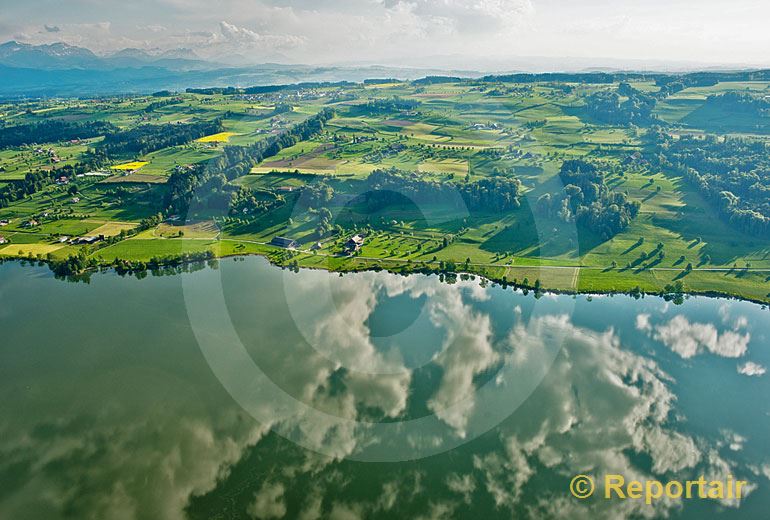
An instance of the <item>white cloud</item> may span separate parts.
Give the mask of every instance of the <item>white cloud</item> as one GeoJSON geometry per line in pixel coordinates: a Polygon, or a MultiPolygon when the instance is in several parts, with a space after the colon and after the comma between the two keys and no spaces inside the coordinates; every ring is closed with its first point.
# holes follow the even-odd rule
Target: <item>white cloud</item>
{"type": "MultiPolygon", "coordinates": [[[[398,0],[390,9],[394,10],[406,5],[415,15],[425,19],[430,23],[445,23],[451,25],[456,31],[477,33],[504,28],[510,29],[525,16],[533,15],[535,8],[530,0],[478,0],[471,2],[463,0],[443,0],[438,2],[433,0],[414,0],[406,1],[398,0]]],[[[391,2],[384,2],[385,6],[391,2]]]]}
{"type": "Polygon", "coordinates": [[[456,473],[452,473],[447,478],[446,483],[449,490],[462,496],[463,500],[466,504],[471,504],[472,496],[473,493],[476,489],[476,484],[475,480],[471,474],[462,475],[462,476],[456,473]]]}
{"type": "MultiPolygon", "coordinates": [[[[711,449],[706,456],[707,465],[703,475],[707,481],[719,481],[726,482],[730,476],[734,478],[735,472],[734,465],[720,456],[716,450],[711,449]]],[[[724,498],[717,501],[724,506],[737,509],[741,506],[741,501],[746,499],[757,487],[755,483],[749,481],[747,485],[743,487],[742,499],[732,498],[724,498]]]]}
{"type": "Polygon", "coordinates": [[[722,445],[726,445],[731,451],[740,451],[743,449],[744,445],[747,440],[746,438],[732,431],[726,430],[722,432],[724,439],[722,445]]]}
{"type": "Polygon", "coordinates": [[[148,25],[137,25],[137,29],[141,31],[149,31],[155,33],[159,33],[163,32],[168,31],[168,28],[162,25],[156,24],[152,24],[148,25]]]}
{"type": "Polygon", "coordinates": [[[642,331],[649,332],[652,328],[650,321],[650,314],[645,314],[643,313],[636,316],[636,329],[642,331]]]}
{"type": "MultiPolygon", "coordinates": [[[[728,5],[714,0],[703,0],[694,12],[688,3],[657,0],[646,2],[535,2],[531,0],[335,0],[320,2],[309,0],[221,0],[214,9],[208,0],[137,0],[130,2],[75,0],[48,4],[41,10],[39,2],[5,2],[2,18],[16,22],[0,24],[0,38],[24,34],[31,42],[48,41],[43,25],[62,27],[61,38],[70,43],[78,42],[106,53],[126,46],[167,50],[177,41],[168,34],[214,33],[220,38],[227,38],[215,29],[221,19],[238,30],[226,29],[230,37],[253,42],[256,34],[260,52],[281,47],[297,62],[324,63],[350,60],[402,64],[408,59],[428,64],[440,55],[459,55],[453,62],[470,69],[489,56],[506,62],[511,56],[610,57],[629,63],[637,59],[768,63],[765,50],[770,44],[770,37],[761,22],[770,16],[770,4],[753,0],[735,0],[728,5]],[[100,36],[65,31],[65,23],[74,19],[89,23],[107,20],[113,23],[111,33],[100,36]],[[169,31],[141,31],[137,35],[136,25],[146,24],[147,12],[152,14],[152,24],[167,27],[169,31]]],[[[210,43],[199,41],[196,50],[205,55],[221,54],[220,40],[210,43]]]]}
{"type": "MultiPolygon", "coordinates": [[[[437,388],[427,403],[428,408],[442,421],[451,426],[459,437],[465,437],[467,423],[475,408],[475,377],[492,367],[500,358],[491,343],[492,330],[489,316],[475,311],[463,298],[481,302],[490,296],[479,288],[479,282],[467,281],[451,286],[420,277],[381,277],[371,272],[335,279],[330,293],[328,278],[287,277],[287,294],[295,323],[318,353],[346,371],[346,385],[359,402],[382,409],[389,417],[396,417],[405,410],[412,374],[397,352],[381,353],[374,344],[367,323],[383,292],[390,298],[406,293],[412,298],[428,297],[422,312],[438,331],[444,331],[444,336],[436,335],[437,352],[433,358],[424,360],[442,368],[442,374],[437,388]],[[308,292],[315,295],[314,302],[300,301],[294,302],[291,298],[308,292]],[[294,283],[303,285],[294,289],[294,283]]],[[[409,331],[398,337],[400,342],[409,342],[409,331]]],[[[310,395],[315,391],[309,386],[306,395],[310,395]]]]}
{"type": "MultiPolygon", "coordinates": [[[[669,377],[652,361],[622,348],[617,337],[612,332],[598,333],[574,326],[567,318],[550,316],[539,319],[513,341],[521,349],[537,349],[548,333],[558,330],[568,339],[539,387],[501,428],[500,436],[506,450],[475,458],[475,467],[483,473],[483,485],[500,507],[515,507],[528,502],[525,488],[534,474],[534,462],[541,462],[566,479],[578,473],[600,474],[623,474],[628,479],[650,478],[633,464],[627,453],[640,453],[650,458],[654,473],[694,471],[701,460],[701,450],[693,438],[677,430],[671,420],[675,396],[668,387],[669,377]]],[[[583,503],[564,499],[559,493],[549,495],[528,509],[533,517],[595,518],[611,515],[615,518],[642,517],[653,518],[662,516],[677,504],[662,501],[652,508],[631,502],[607,504],[603,501],[583,503]]],[[[526,359],[528,355],[515,352],[511,356],[526,359]]]]}
{"type": "Polygon", "coordinates": [[[360,506],[355,504],[338,503],[333,504],[329,517],[330,520],[361,520],[364,518],[360,506]]]}
{"type": "Polygon", "coordinates": [[[247,513],[256,519],[265,520],[283,518],[287,511],[284,497],[285,487],[279,483],[265,483],[256,493],[253,501],[247,509],[247,513]]]}
{"type": "Polygon", "coordinates": [[[428,513],[425,515],[420,515],[415,518],[415,520],[450,520],[455,518],[454,512],[456,508],[454,504],[446,502],[431,502],[428,513]]]}
{"type": "Polygon", "coordinates": [[[454,428],[460,437],[464,437],[467,423],[474,407],[474,396],[475,390],[474,377],[489,369],[499,360],[499,356],[491,346],[491,323],[488,316],[476,313],[461,302],[460,295],[456,293],[445,300],[433,310],[433,318],[436,323],[446,325],[462,321],[463,327],[452,327],[441,353],[437,356],[436,364],[442,367],[443,373],[440,385],[433,397],[428,402],[428,406],[436,416],[454,428]]]}
{"type": "MultiPolygon", "coordinates": [[[[425,518],[451,517],[459,505],[485,491],[500,508],[519,510],[541,462],[554,474],[566,478],[579,472],[623,474],[628,479],[643,479],[652,476],[633,462],[639,457],[650,462],[652,473],[725,475],[737,469],[704,439],[698,439],[679,429],[670,377],[652,360],[625,349],[612,331],[602,333],[575,326],[566,315],[534,317],[526,327],[518,323],[499,350],[492,342],[490,318],[461,296],[476,302],[481,298],[471,284],[444,285],[425,277],[404,278],[367,273],[339,278],[322,273],[307,273],[301,277],[286,274],[286,291],[302,299],[310,325],[307,338],[315,343],[312,350],[295,337],[280,349],[257,348],[260,366],[279,381],[283,390],[316,409],[354,424],[362,404],[378,408],[393,418],[405,411],[412,374],[399,360],[380,355],[366,336],[366,323],[376,304],[376,294],[429,296],[426,308],[432,321],[451,331],[433,362],[443,368],[437,391],[429,398],[436,414],[457,433],[464,433],[474,413],[482,413],[474,377],[497,363],[529,368],[554,338],[567,338],[545,377],[514,414],[487,438],[489,448],[454,451],[466,473],[428,475],[447,486],[453,501],[431,503],[425,518]],[[319,296],[309,301],[306,294],[319,295],[320,282],[335,284],[335,298],[330,302],[319,296]],[[329,390],[333,374],[342,383],[335,393],[329,390]]],[[[127,373],[124,380],[105,373],[113,393],[106,409],[95,383],[52,393],[50,405],[60,419],[42,422],[28,414],[10,413],[0,417],[0,460],[28,468],[31,476],[24,492],[45,501],[47,507],[94,512],[93,518],[182,518],[189,497],[213,490],[248,448],[272,450],[275,444],[259,444],[269,425],[257,425],[226,396],[222,402],[213,397],[223,392],[201,361],[205,376],[189,371],[190,383],[174,384],[167,374],[127,373]],[[67,419],[88,421],[87,434],[78,435],[67,419]],[[146,394],[119,395],[120,388],[135,392],[139,379],[146,394]],[[97,411],[90,416],[73,416],[75,406],[97,411]],[[119,406],[123,401],[137,404],[131,410],[119,406]],[[27,432],[52,432],[49,438],[27,432]],[[51,469],[66,467],[59,475],[51,469]]],[[[311,474],[313,485],[302,504],[301,519],[318,518],[331,507],[331,518],[368,518],[375,511],[395,511],[408,497],[425,496],[420,474],[415,472],[413,481],[389,476],[376,500],[370,504],[324,501],[323,490],[331,488],[340,496],[354,483],[342,478],[324,489],[322,476],[332,479],[341,475],[336,460],[355,453],[366,439],[361,423],[342,426],[330,419],[328,423],[285,412],[257,392],[257,403],[289,429],[301,430],[311,446],[323,447],[329,458],[304,452],[305,460],[294,467],[280,467],[282,481],[262,482],[250,500],[249,513],[255,517],[276,518],[286,515],[288,482],[301,472],[311,474]]],[[[616,502],[567,500],[562,489],[531,506],[530,516],[584,518],[659,518],[680,504],[663,501],[650,508],[635,501],[616,502]]],[[[257,323],[260,335],[288,334],[290,318],[278,323],[257,323]]],[[[724,441],[730,447],[742,446],[743,440],[735,434],[724,441]]],[[[5,505],[0,503],[0,516],[16,517],[5,505]]]]}
{"type": "Polygon", "coordinates": [[[535,473],[529,462],[528,457],[517,438],[512,436],[505,443],[505,451],[492,453],[482,456],[474,456],[474,467],[481,472],[486,485],[486,489],[492,496],[498,508],[502,506],[512,507],[520,501],[523,487],[535,473]]]}
{"type": "Polygon", "coordinates": [[[754,362],[749,361],[745,363],[740,365],[737,367],[738,373],[748,376],[763,376],[766,372],[766,368],[763,366],[754,362]]]}
{"type": "Polygon", "coordinates": [[[742,329],[746,329],[748,326],[748,317],[741,315],[733,318],[732,313],[732,307],[726,303],[720,306],[719,310],[719,314],[724,324],[730,326],[733,330],[738,331],[742,329]]]}
{"type": "Polygon", "coordinates": [[[700,353],[709,352],[726,358],[737,358],[745,355],[751,337],[749,333],[742,334],[733,330],[720,333],[714,325],[709,323],[692,323],[683,315],[678,315],[666,323],[655,326],[653,337],[664,344],[681,357],[685,359],[691,358],[700,353]]]}
{"type": "Polygon", "coordinates": [[[300,45],[305,41],[302,37],[290,35],[261,34],[244,27],[241,27],[222,21],[219,24],[221,34],[225,40],[233,44],[242,46],[241,52],[250,48],[257,47],[276,49],[295,47],[300,45]]]}
{"type": "MultiPolygon", "coordinates": [[[[246,447],[256,443],[263,433],[245,414],[227,408],[218,413],[212,426],[202,418],[179,418],[180,408],[174,408],[177,413],[169,414],[167,406],[158,406],[148,402],[142,415],[135,415],[128,407],[113,403],[109,412],[96,416],[82,416],[41,423],[47,434],[29,436],[28,432],[13,432],[6,428],[0,455],[6,464],[15,461],[30,469],[30,473],[25,480],[24,492],[36,496],[35,503],[50,510],[70,510],[72,515],[82,518],[137,520],[144,518],[185,519],[184,509],[190,496],[208,493],[243,454],[246,447]],[[86,431],[80,430],[84,422],[90,425],[86,431]]],[[[24,517],[17,507],[28,508],[22,501],[0,503],[0,516],[11,518],[24,517]]]]}

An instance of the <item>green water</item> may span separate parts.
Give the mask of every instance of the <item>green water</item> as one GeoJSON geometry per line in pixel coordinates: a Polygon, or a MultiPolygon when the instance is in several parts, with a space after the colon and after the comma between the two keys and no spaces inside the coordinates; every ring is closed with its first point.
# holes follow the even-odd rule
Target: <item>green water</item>
{"type": "Polygon", "coordinates": [[[357,518],[766,518],[770,508],[770,374],[770,323],[767,310],[750,303],[694,297],[677,306],[657,298],[543,296],[538,298],[469,280],[450,285],[431,277],[367,273],[342,276],[319,271],[285,272],[256,257],[180,275],[125,279],[109,272],[92,276],[89,283],[55,281],[46,268],[5,263],[0,272],[0,519],[357,518]],[[569,480],[578,473],[600,476],[609,473],[640,479],[738,478],[750,481],[750,494],[741,501],[694,500],[645,503],[631,500],[575,499],[568,493],[569,480]]]}

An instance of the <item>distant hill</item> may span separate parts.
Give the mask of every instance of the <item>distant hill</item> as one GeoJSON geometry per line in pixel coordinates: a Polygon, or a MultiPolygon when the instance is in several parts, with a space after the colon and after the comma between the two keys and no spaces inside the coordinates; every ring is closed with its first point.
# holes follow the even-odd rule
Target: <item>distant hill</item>
{"type": "Polygon", "coordinates": [[[122,67],[138,67],[150,65],[176,70],[196,70],[218,68],[217,64],[211,63],[202,59],[189,49],[176,49],[165,51],[149,52],[144,50],[132,48],[126,48],[103,58],[102,62],[106,65],[117,68],[122,67]]]}

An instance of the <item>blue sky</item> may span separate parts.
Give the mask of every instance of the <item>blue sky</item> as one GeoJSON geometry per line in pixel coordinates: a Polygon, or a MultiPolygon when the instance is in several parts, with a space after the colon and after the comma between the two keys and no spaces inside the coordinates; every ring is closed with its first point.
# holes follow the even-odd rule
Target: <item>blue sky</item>
{"type": "Polygon", "coordinates": [[[368,62],[398,64],[425,61],[436,55],[454,55],[458,66],[472,63],[473,56],[503,61],[516,56],[611,58],[629,62],[641,60],[760,65],[770,65],[770,32],[764,27],[770,16],[770,3],[757,0],[614,0],[559,1],[555,0],[315,0],[138,0],[117,2],[112,0],[0,0],[0,40],[14,39],[31,43],[63,41],[105,52],[127,47],[150,49],[190,48],[203,57],[221,59],[236,58],[256,62],[271,60],[311,63],[368,62]]]}

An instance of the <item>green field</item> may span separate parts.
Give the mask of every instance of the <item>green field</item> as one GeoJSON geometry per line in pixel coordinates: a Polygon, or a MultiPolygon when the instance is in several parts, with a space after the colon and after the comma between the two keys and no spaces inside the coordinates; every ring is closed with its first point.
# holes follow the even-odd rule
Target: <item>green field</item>
{"type": "MultiPolygon", "coordinates": [[[[727,294],[770,302],[770,240],[742,232],[724,219],[683,174],[645,160],[629,161],[628,156],[650,157],[652,125],[607,124],[598,120],[586,108],[587,95],[618,85],[527,83],[469,81],[437,84],[397,83],[373,86],[327,86],[251,95],[179,94],[172,104],[148,111],[153,97],[138,96],[90,101],[61,100],[26,103],[23,110],[5,105],[5,125],[46,121],[107,121],[124,130],[144,125],[221,119],[225,137],[198,140],[128,157],[110,157],[95,168],[96,174],[70,178],[68,183],[50,183],[0,209],[0,235],[8,242],[0,247],[0,256],[58,259],[78,252],[105,265],[207,251],[217,255],[264,254],[277,263],[344,271],[377,268],[405,271],[445,269],[447,265],[511,283],[538,282],[547,289],[588,292],[629,291],[635,288],[658,293],[666,285],[680,280],[688,292],[727,294]],[[230,146],[245,146],[272,139],[327,107],[333,108],[336,116],[310,138],[293,143],[248,168],[249,174],[223,180],[224,201],[243,189],[257,202],[253,213],[212,205],[193,207],[186,217],[169,211],[166,182],[173,173],[205,168],[230,146]],[[603,238],[572,223],[538,213],[537,198],[559,189],[558,168],[568,159],[585,159],[602,165],[609,188],[641,204],[638,215],[619,233],[603,238]],[[499,212],[483,207],[467,210],[430,203],[395,203],[373,208],[366,202],[367,180],[372,171],[391,168],[412,172],[415,178],[456,186],[496,178],[516,178],[522,183],[519,208],[499,212]],[[301,201],[306,188],[322,182],[335,194],[325,205],[331,216],[332,231],[318,235],[318,212],[301,201]],[[362,249],[352,257],[343,253],[345,241],[357,231],[368,234],[362,249]],[[287,252],[268,244],[276,235],[299,241],[299,251],[287,252]],[[58,240],[101,235],[106,240],[86,246],[58,240]],[[112,167],[135,161],[147,164],[129,173],[112,167]],[[148,229],[139,230],[140,221],[161,214],[148,229]],[[659,255],[658,260],[635,262],[642,252],[659,255]]],[[[770,93],[767,82],[722,82],[706,87],[690,87],[658,99],[654,112],[658,126],[671,135],[712,134],[768,139],[770,128],[766,116],[718,110],[708,103],[709,96],[729,92],[770,93]]],[[[79,142],[38,143],[0,150],[0,189],[21,182],[30,171],[58,172],[87,160],[100,145],[99,137],[79,142]]],[[[632,88],[653,95],[659,90],[653,81],[636,81],[632,88]]]]}

